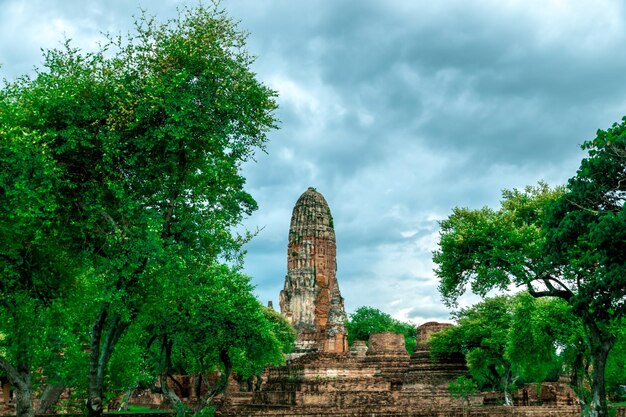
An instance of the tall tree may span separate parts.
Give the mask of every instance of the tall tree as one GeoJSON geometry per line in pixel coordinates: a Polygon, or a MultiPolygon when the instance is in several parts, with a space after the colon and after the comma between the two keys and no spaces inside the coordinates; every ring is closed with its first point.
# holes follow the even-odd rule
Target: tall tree
{"type": "Polygon", "coordinates": [[[433,335],[430,341],[432,357],[444,357],[456,352],[462,353],[466,358],[472,377],[482,389],[494,389],[504,391],[505,405],[513,405],[510,391],[521,383],[542,382],[549,378],[557,378],[563,366],[570,357],[569,351],[577,347],[571,343],[579,326],[568,305],[560,300],[537,300],[524,291],[514,296],[501,296],[488,298],[473,306],[462,309],[454,313],[457,325],[433,335]]]}
{"type": "Polygon", "coordinates": [[[152,358],[154,381],[151,389],[166,395],[178,411],[187,412],[181,400],[166,384],[175,372],[198,375],[198,383],[203,382],[208,389],[204,395],[198,395],[199,402],[193,412],[198,413],[209,406],[213,397],[224,392],[232,372],[236,371],[245,378],[258,374],[268,365],[277,365],[284,361],[282,343],[295,340],[295,332],[291,333],[293,337],[282,335],[280,342],[274,330],[281,326],[268,320],[264,308],[251,292],[252,288],[247,277],[227,266],[215,264],[187,271],[189,275],[176,274],[183,280],[191,281],[194,285],[178,285],[167,288],[161,286],[151,291],[151,296],[158,298],[159,302],[151,303],[151,310],[143,312],[152,317],[144,317],[149,335],[147,346],[152,358]],[[220,377],[213,383],[209,374],[219,372],[220,377]]]}
{"type": "Polygon", "coordinates": [[[582,321],[592,369],[592,396],[584,411],[586,415],[594,417],[608,416],[604,377],[607,357],[616,340],[615,326],[619,324],[626,310],[626,210],[624,206],[626,195],[626,119],[605,131],[600,130],[594,140],[586,142],[583,146],[588,152],[575,176],[570,179],[566,190],[550,190],[547,186],[529,187],[524,191],[505,191],[501,208],[496,211],[487,208],[474,210],[456,208],[448,219],[441,222],[440,249],[433,254],[438,267],[436,271],[441,280],[440,290],[445,300],[452,304],[469,284],[476,293],[483,295],[492,288],[505,288],[512,283],[524,287],[535,297],[558,297],[571,305],[582,321]]]}
{"type": "Polygon", "coordinates": [[[589,416],[607,416],[605,370],[608,357],[617,339],[617,335],[626,313],[626,202],[626,118],[605,131],[599,130],[595,139],[584,143],[582,148],[588,150],[588,156],[583,159],[576,175],[568,181],[568,192],[556,201],[550,211],[545,224],[546,236],[545,252],[547,261],[542,274],[544,281],[555,284],[545,288],[541,294],[556,296],[569,301],[583,322],[592,371],[592,395],[589,406],[589,416]]]}
{"type": "Polygon", "coordinates": [[[216,6],[191,8],[183,9],[177,18],[162,24],[143,14],[137,21],[135,33],[126,37],[112,37],[102,51],[85,55],[67,43],[64,49],[48,51],[43,68],[34,78],[22,78],[6,88],[6,99],[19,117],[12,118],[10,128],[19,134],[32,131],[38,142],[38,149],[47,151],[60,180],[53,196],[57,199],[58,219],[64,219],[63,230],[71,236],[72,251],[82,251],[81,258],[87,260],[92,281],[100,285],[99,308],[91,320],[87,406],[90,416],[101,416],[107,365],[117,343],[146,305],[145,289],[157,281],[171,278],[162,273],[168,264],[195,260],[236,259],[243,238],[233,234],[230,229],[256,208],[256,203],[244,189],[245,178],[240,174],[240,165],[265,145],[267,132],[274,127],[275,93],[260,83],[249,68],[254,59],[245,52],[245,34],[216,6]]]}
{"type": "Polygon", "coordinates": [[[61,214],[61,202],[56,194],[60,183],[60,172],[42,133],[18,126],[24,115],[17,102],[16,91],[20,89],[14,85],[6,85],[0,92],[0,336],[0,367],[8,377],[16,395],[16,412],[18,416],[34,416],[32,403],[33,389],[39,378],[32,372],[53,360],[68,340],[63,338],[63,326],[68,324],[63,313],[63,303],[72,292],[68,290],[76,284],[75,274],[81,269],[78,261],[70,254],[68,245],[69,237],[64,226],[66,219],[61,214]]]}

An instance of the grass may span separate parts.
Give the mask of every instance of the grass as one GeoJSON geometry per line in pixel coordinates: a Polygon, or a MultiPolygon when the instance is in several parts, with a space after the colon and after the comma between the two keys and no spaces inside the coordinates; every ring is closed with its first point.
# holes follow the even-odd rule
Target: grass
{"type": "Polygon", "coordinates": [[[171,414],[171,411],[154,409],[146,407],[129,405],[128,410],[122,411],[117,411],[105,412],[104,414],[139,414],[156,413],[154,414],[162,413],[166,413],[171,414]]]}

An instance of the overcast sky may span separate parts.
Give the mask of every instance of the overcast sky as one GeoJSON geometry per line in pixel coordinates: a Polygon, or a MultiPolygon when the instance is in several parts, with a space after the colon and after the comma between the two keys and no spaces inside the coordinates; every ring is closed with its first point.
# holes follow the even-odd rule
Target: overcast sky
{"type": "MultiPolygon", "coordinates": [[[[338,278],[348,314],[361,305],[372,306],[414,323],[449,319],[449,312],[440,301],[431,255],[438,241],[438,221],[448,216],[454,206],[498,206],[502,188],[517,188],[543,180],[553,185],[563,183],[574,174],[583,155],[578,146],[626,115],[626,9],[622,1],[391,0],[379,1],[351,0],[223,0],[222,7],[249,32],[248,50],[258,58],[253,68],[262,82],[278,91],[280,130],[271,133],[267,152],[245,167],[249,190],[261,208],[245,223],[248,228],[264,228],[247,247],[246,267],[264,304],[271,299],[276,307],[286,272],[288,227],[294,202],[311,185],[324,195],[332,211],[337,236],[338,278]]],[[[162,21],[175,15],[177,5],[197,2],[112,0],[0,0],[0,74],[10,79],[41,64],[40,48],[57,47],[65,35],[85,50],[95,49],[101,31],[126,32],[141,6],[162,21]]]]}

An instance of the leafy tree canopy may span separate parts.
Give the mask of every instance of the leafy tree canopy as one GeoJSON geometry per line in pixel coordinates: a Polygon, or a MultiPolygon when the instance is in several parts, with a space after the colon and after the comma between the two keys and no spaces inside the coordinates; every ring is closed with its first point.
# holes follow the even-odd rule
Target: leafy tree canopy
{"type": "Polygon", "coordinates": [[[462,353],[466,358],[472,377],[482,389],[504,390],[508,400],[510,388],[525,383],[557,379],[566,360],[570,349],[576,349],[575,342],[580,323],[571,313],[571,308],[565,303],[559,300],[537,300],[526,293],[521,293],[514,296],[501,296],[489,298],[471,307],[459,310],[453,314],[458,325],[434,334],[430,340],[431,354],[434,358],[445,357],[456,352],[462,353]]]}
{"type": "MultiPolygon", "coordinates": [[[[83,276],[96,291],[97,308],[83,310],[84,334],[90,334],[88,365],[87,409],[91,416],[100,416],[105,398],[103,388],[110,358],[123,336],[148,307],[150,288],[177,285],[185,293],[186,267],[197,271],[200,265],[212,265],[221,260],[240,262],[241,246],[248,237],[233,233],[233,227],[256,208],[256,203],[245,190],[240,166],[265,145],[268,133],[275,125],[276,93],[258,81],[250,69],[253,59],[245,50],[246,35],[216,5],[182,9],[177,17],[162,24],[144,13],[136,21],[135,31],[127,36],[110,36],[100,51],[85,54],[66,42],[62,48],[44,52],[44,66],[32,77],[25,76],[5,85],[0,93],[1,173],[0,267],[3,272],[0,294],[7,302],[11,293],[38,304],[41,299],[66,295],[75,277],[83,276]],[[170,275],[171,270],[184,276],[170,275]]],[[[223,323],[221,341],[242,336],[229,334],[227,323],[223,323]]]]}
{"type": "Polygon", "coordinates": [[[351,314],[349,319],[346,323],[346,327],[348,334],[348,343],[351,344],[356,340],[361,340],[368,341],[370,333],[381,332],[393,332],[404,335],[405,339],[405,346],[409,355],[414,352],[416,344],[416,329],[413,324],[399,321],[390,316],[390,315],[372,307],[363,306],[358,308],[355,312],[351,314]]]}
{"type": "Polygon", "coordinates": [[[437,274],[440,278],[440,291],[446,301],[452,305],[469,285],[475,293],[485,296],[490,289],[505,289],[511,284],[525,287],[534,297],[552,296],[560,298],[571,305],[574,313],[581,319],[592,368],[592,395],[585,407],[585,412],[592,416],[607,416],[604,373],[607,357],[616,340],[616,333],[626,310],[626,211],[624,204],[626,197],[626,118],[605,131],[599,130],[595,139],[584,143],[582,148],[588,151],[575,176],[568,181],[567,188],[551,189],[545,184],[520,190],[504,191],[501,206],[498,210],[487,208],[472,210],[465,208],[455,208],[449,218],[441,222],[440,248],[434,254],[437,274]]]}

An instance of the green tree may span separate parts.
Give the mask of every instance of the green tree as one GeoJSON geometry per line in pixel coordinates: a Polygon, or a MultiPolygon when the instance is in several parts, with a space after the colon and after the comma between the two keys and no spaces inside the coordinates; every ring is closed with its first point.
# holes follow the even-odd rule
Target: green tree
{"type": "MultiPolygon", "coordinates": [[[[86,55],[66,44],[64,49],[47,51],[43,68],[33,78],[23,77],[3,89],[3,106],[12,117],[1,127],[18,141],[34,141],[34,153],[49,163],[57,182],[40,188],[42,196],[54,199],[53,219],[64,222],[61,229],[69,238],[73,258],[84,259],[93,284],[99,286],[99,307],[90,320],[88,415],[101,416],[108,363],[119,341],[147,304],[146,289],[171,277],[165,273],[172,263],[194,263],[198,258],[210,263],[218,259],[236,259],[245,237],[233,235],[231,229],[257,206],[245,189],[240,167],[258,149],[263,149],[267,133],[274,125],[275,93],[258,82],[249,68],[253,60],[245,51],[245,35],[218,7],[200,7],[182,10],[178,18],[160,25],[145,15],[138,19],[135,33],[126,38],[113,36],[102,51],[86,55]]],[[[40,237],[32,232],[24,241],[42,241],[40,257],[56,255],[61,239],[57,235],[40,237]]],[[[18,200],[7,207],[10,212],[25,205],[18,200]]],[[[12,192],[19,193],[19,184],[8,184],[12,192]]]]}
{"type": "Polygon", "coordinates": [[[350,345],[356,340],[361,340],[368,341],[370,333],[383,332],[393,332],[404,335],[405,339],[405,347],[410,355],[414,352],[416,344],[416,330],[414,325],[410,323],[406,323],[395,319],[388,314],[372,307],[362,306],[357,309],[351,314],[349,319],[346,323],[346,328],[348,335],[348,342],[350,345]]]}
{"type": "Polygon", "coordinates": [[[458,324],[433,335],[430,340],[431,354],[434,358],[445,357],[452,353],[459,352],[465,356],[472,376],[482,389],[503,389],[506,405],[512,405],[510,390],[518,376],[513,374],[512,365],[506,354],[507,338],[511,329],[512,305],[510,297],[501,296],[486,299],[482,302],[466,309],[461,309],[453,315],[458,324]]]}
{"type": "Polygon", "coordinates": [[[367,341],[371,333],[391,331],[395,324],[395,320],[390,315],[372,307],[363,306],[356,309],[354,313],[350,314],[349,319],[346,324],[346,328],[348,335],[348,343],[351,345],[354,341],[359,340],[367,341]]]}
{"type": "Polygon", "coordinates": [[[463,415],[467,415],[467,410],[470,408],[471,404],[470,402],[471,396],[477,393],[477,388],[476,383],[472,379],[462,375],[453,380],[449,384],[449,390],[453,398],[461,399],[463,407],[463,415]]]}
{"type": "Polygon", "coordinates": [[[295,329],[282,314],[278,313],[271,307],[263,308],[263,313],[266,319],[269,323],[272,331],[279,343],[281,352],[285,355],[292,352],[297,334],[295,329]]]}
{"type": "Polygon", "coordinates": [[[557,380],[563,365],[570,365],[569,352],[578,348],[574,343],[576,332],[580,327],[580,323],[571,312],[571,307],[559,300],[537,300],[525,292],[513,296],[501,296],[489,298],[471,307],[453,313],[458,325],[433,335],[430,341],[431,355],[435,358],[445,357],[458,352],[465,356],[472,376],[481,389],[490,389],[503,390],[506,405],[512,405],[511,389],[523,383],[542,382],[550,378],[557,380]]]}
{"type": "Polygon", "coordinates": [[[516,295],[512,300],[512,314],[509,332],[507,336],[506,356],[511,363],[515,374],[524,382],[542,382],[547,380],[556,381],[564,368],[570,369],[574,366],[577,356],[585,354],[584,349],[580,351],[580,339],[582,327],[579,319],[572,314],[571,306],[559,299],[537,299],[531,296],[526,291],[516,295]]]}
{"type": "MultiPolygon", "coordinates": [[[[60,172],[42,134],[19,126],[18,121],[24,116],[16,102],[16,86],[7,85],[0,92],[0,343],[0,368],[8,378],[16,395],[16,415],[21,416],[33,416],[35,411],[32,404],[33,393],[41,382],[34,370],[61,362],[59,353],[69,341],[65,328],[71,326],[65,303],[73,292],[69,288],[78,287],[76,275],[82,267],[70,251],[68,244],[69,237],[64,226],[66,220],[61,213],[61,202],[56,193],[61,181],[60,172]]],[[[44,397],[41,403],[45,405],[48,391],[44,390],[44,397]]]]}
{"type": "MultiPolygon", "coordinates": [[[[283,364],[286,358],[286,355],[292,351],[297,335],[295,328],[291,325],[283,315],[268,307],[262,307],[264,317],[269,325],[268,329],[273,335],[278,343],[280,355],[271,354],[259,360],[250,360],[242,355],[239,356],[240,360],[232,367],[240,383],[247,382],[247,389],[250,391],[261,389],[262,379],[261,372],[269,366],[274,366],[283,364]]],[[[267,350],[266,354],[275,350],[275,346],[259,347],[267,350]]],[[[265,329],[265,324],[261,322],[259,325],[260,330],[265,329]]],[[[265,339],[270,341],[273,339],[265,339]]]]}
{"type": "Polygon", "coordinates": [[[552,206],[545,223],[546,237],[545,249],[546,263],[541,274],[543,281],[556,283],[551,287],[547,286],[542,293],[563,298],[571,304],[583,323],[592,372],[591,381],[592,392],[589,407],[589,416],[607,416],[605,369],[610,352],[614,345],[626,311],[626,208],[626,118],[605,131],[599,130],[595,139],[584,143],[582,148],[588,151],[588,156],[583,159],[575,176],[568,181],[568,191],[552,206]]]}
{"type": "Polygon", "coordinates": [[[152,296],[161,300],[150,304],[153,310],[145,312],[153,317],[147,317],[149,339],[147,345],[152,354],[152,374],[155,378],[152,389],[168,396],[178,411],[186,412],[184,405],[174,392],[168,389],[166,381],[175,373],[196,374],[208,389],[193,412],[198,413],[210,406],[211,399],[216,395],[224,393],[231,373],[235,371],[244,379],[257,375],[268,365],[276,365],[284,362],[283,347],[289,340],[293,343],[294,335],[280,323],[269,321],[266,310],[252,294],[249,279],[237,271],[223,265],[213,264],[191,272],[182,279],[192,281],[194,285],[181,285],[168,288],[161,287],[153,289],[152,296]],[[209,373],[219,371],[220,378],[212,385],[209,373]]]}
{"type": "Polygon", "coordinates": [[[436,271],[441,280],[440,291],[448,303],[453,303],[469,284],[476,293],[483,295],[494,287],[504,289],[511,283],[524,287],[535,297],[559,297],[573,307],[573,311],[582,321],[592,372],[592,393],[590,401],[584,404],[585,415],[607,417],[605,370],[607,358],[616,340],[616,326],[620,323],[626,309],[625,261],[626,253],[626,211],[624,204],[626,193],[626,181],[624,175],[626,164],[626,119],[605,131],[599,130],[595,139],[587,142],[582,147],[588,151],[575,176],[568,181],[567,189],[550,190],[547,186],[529,187],[524,191],[505,191],[501,208],[496,211],[486,208],[474,210],[456,208],[448,219],[441,222],[440,249],[434,253],[434,260],[438,267],[436,271]]]}

